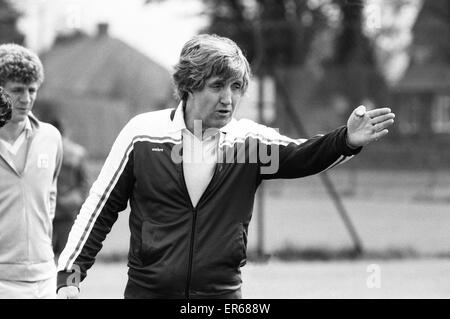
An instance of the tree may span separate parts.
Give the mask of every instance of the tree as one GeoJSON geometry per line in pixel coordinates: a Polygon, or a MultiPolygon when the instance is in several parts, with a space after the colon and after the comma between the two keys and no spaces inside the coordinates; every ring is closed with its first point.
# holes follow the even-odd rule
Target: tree
{"type": "Polygon", "coordinates": [[[413,32],[414,36],[412,48],[412,64],[439,63],[447,64],[450,63],[450,2],[447,0],[425,0],[417,18],[416,22],[413,28],[413,32]]]}
{"type": "Polygon", "coordinates": [[[372,43],[363,31],[363,11],[365,0],[319,0],[315,1],[301,0],[256,0],[252,1],[234,0],[205,0],[206,13],[210,18],[210,24],[205,31],[229,37],[235,40],[244,49],[256,72],[271,73],[280,68],[304,66],[312,61],[327,73],[322,79],[325,91],[316,94],[326,99],[335,96],[340,96],[346,99],[349,105],[357,104],[367,99],[380,103],[385,95],[386,85],[383,77],[377,66],[372,43]],[[331,40],[333,44],[331,50],[327,49],[331,40]],[[325,41],[319,41],[326,34],[325,41]]]}
{"type": "Polygon", "coordinates": [[[363,10],[364,4],[363,0],[354,0],[352,1],[336,1],[340,8],[342,16],[342,20],[339,33],[335,41],[335,52],[334,56],[331,60],[331,63],[337,65],[348,65],[353,63],[358,64],[367,64],[373,66],[375,61],[373,53],[373,49],[367,37],[363,33],[363,10]]]}
{"type": "Polygon", "coordinates": [[[376,104],[385,103],[387,96],[387,87],[384,78],[377,65],[375,55],[375,51],[372,41],[363,33],[363,24],[364,20],[363,11],[365,0],[349,0],[347,1],[335,0],[335,3],[339,6],[341,15],[341,21],[334,42],[334,52],[331,58],[324,62],[325,76],[321,88],[323,94],[321,95],[327,99],[335,97],[339,97],[344,99],[347,107],[341,110],[344,114],[348,113],[348,108],[369,101],[376,104]]]}
{"type": "Polygon", "coordinates": [[[20,12],[12,6],[11,2],[7,0],[0,0],[0,43],[9,43],[11,42],[19,44],[23,44],[24,40],[24,35],[18,31],[16,26],[18,18],[22,15],[20,12]]]}
{"type": "MultiPolygon", "coordinates": [[[[210,18],[210,24],[204,32],[214,33],[231,38],[245,51],[249,60],[257,71],[263,68],[266,73],[268,68],[274,68],[286,66],[300,65],[304,64],[315,36],[327,25],[327,20],[321,9],[321,5],[311,6],[307,0],[257,0],[253,1],[235,0],[205,0],[206,13],[210,18]]],[[[330,1],[320,1],[326,3],[330,1]]]]}

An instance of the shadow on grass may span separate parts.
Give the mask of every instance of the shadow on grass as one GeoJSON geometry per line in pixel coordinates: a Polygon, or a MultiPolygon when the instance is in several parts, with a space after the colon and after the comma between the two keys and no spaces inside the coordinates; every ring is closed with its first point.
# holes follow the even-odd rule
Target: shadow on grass
{"type": "Polygon", "coordinates": [[[402,248],[392,248],[381,250],[370,250],[358,251],[352,248],[332,249],[321,247],[302,248],[292,247],[289,246],[271,253],[262,255],[257,253],[254,251],[249,251],[248,256],[248,260],[252,262],[261,263],[268,262],[271,258],[283,261],[326,261],[349,260],[365,260],[369,259],[386,260],[416,259],[423,258],[450,258],[450,252],[435,253],[431,254],[424,253],[420,253],[413,249],[408,247],[402,248]]]}
{"type": "MultiPolygon", "coordinates": [[[[255,263],[265,263],[272,259],[284,261],[322,261],[353,260],[391,260],[412,259],[429,258],[450,258],[450,252],[430,253],[420,253],[413,249],[408,247],[400,248],[392,248],[381,250],[367,250],[359,252],[351,248],[334,249],[319,247],[301,248],[286,246],[285,248],[269,253],[261,254],[253,250],[249,250],[247,254],[247,261],[255,263]]],[[[109,253],[111,254],[99,255],[97,259],[99,261],[108,263],[121,262],[127,263],[127,255],[119,253],[109,253]]]]}

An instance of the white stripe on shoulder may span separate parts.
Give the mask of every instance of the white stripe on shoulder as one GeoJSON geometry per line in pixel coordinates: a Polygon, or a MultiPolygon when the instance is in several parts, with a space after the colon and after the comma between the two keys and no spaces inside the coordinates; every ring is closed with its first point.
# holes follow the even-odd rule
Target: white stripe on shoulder
{"type": "Polygon", "coordinates": [[[78,256],[86,241],[99,214],[103,208],[112,190],[116,184],[126,166],[130,154],[133,149],[133,145],[132,141],[135,130],[134,119],[131,119],[119,134],[115,141],[98,177],[91,187],[89,194],[82,207],[75,221],[71,231],[65,248],[60,257],[58,268],[67,269],[71,267],[74,261],[78,256]]]}
{"type": "Polygon", "coordinates": [[[69,235],[66,247],[61,255],[58,265],[58,269],[62,266],[62,269],[67,270],[71,268],[73,263],[81,252],[98,217],[127,164],[129,156],[133,149],[133,145],[131,143],[126,151],[120,164],[116,170],[113,173],[110,166],[105,165],[102,170],[98,178],[91,188],[89,195],[82,207],[74,223],[74,225],[69,235]]]}
{"type": "Polygon", "coordinates": [[[127,151],[124,155],[124,159],[107,186],[102,192],[97,182],[98,180],[94,184],[86,201],[83,205],[80,212],[75,221],[74,226],[69,235],[68,244],[61,255],[58,268],[62,265],[64,265],[63,269],[67,270],[72,268],[74,262],[81,252],[86,242],[99,215],[103,209],[110,195],[127,164],[129,156],[133,149],[131,144],[127,151]],[[68,250],[67,252],[73,252],[68,256],[63,254],[68,250]],[[64,262],[65,257],[67,261],[64,262]]]}
{"type": "Polygon", "coordinates": [[[220,147],[225,146],[231,147],[237,143],[245,143],[246,138],[254,138],[267,145],[274,145],[272,144],[286,146],[291,143],[299,145],[308,140],[304,139],[293,139],[280,135],[276,138],[269,138],[259,134],[252,133],[248,133],[242,137],[235,137],[232,139],[225,139],[220,145],[220,147]]]}
{"type": "Polygon", "coordinates": [[[180,144],[181,140],[167,136],[167,124],[170,119],[170,109],[145,113],[136,116],[129,121],[122,130],[117,137],[97,179],[92,186],[88,197],[83,205],[71,231],[65,248],[60,257],[58,265],[59,270],[66,269],[70,269],[78,256],[81,252],[98,217],[127,164],[130,153],[134,150],[134,142],[142,140],[158,143],[169,143],[180,144]],[[158,128],[160,131],[154,136],[148,133],[156,132],[158,128]]]}
{"type": "Polygon", "coordinates": [[[156,137],[167,136],[168,134],[169,123],[171,122],[170,117],[171,113],[174,109],[165,109],[161,110],[143,113],[136,116],[130,120],[130,124],[131,124],[135,133],[134,136],[138,136],[143,135],[156,137]]]}
{"type": "Polygon", "coordinates": [[[138,136],[133,139],[133,145],[135,142],[142,141],[146,141],[154,143],[166,143],[181,144],[182,140],[181,139],[177,139],[170,137],[161,137],[143,136],[138,136]]]}
{"type": "Polygon", "coordinates": [[[268,127],[247,119],[240,119],[233,127],[233,131],[229,133],[221,144],[221,146],[231,146],[237,143],[244,143],[247,138],[252,138],[257,139],[261,142],[268,145],[275,144],[285,146],[291,143],[298,145],[303,143],[308,139],[293,139],[284,135],[280,134],[276,129],[268,127]]]}
{"type": "Polygon", "coordinates": [[[353,156],[347,156],[341,155],[338,159],[325,169],[320,172],[324,172],[333,168],[334,167],[342,164],[345,163],[350,160],[353,156]]]}

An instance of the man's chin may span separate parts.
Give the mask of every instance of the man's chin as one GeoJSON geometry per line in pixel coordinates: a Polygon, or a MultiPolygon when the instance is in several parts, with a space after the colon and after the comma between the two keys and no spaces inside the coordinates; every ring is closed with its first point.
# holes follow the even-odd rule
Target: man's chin
{"type": "Polygon", "coordinates": [[[203,121],[202,124],[202,128],[203,130],[211,128],[212,129],[219,129],[225,126],[231,121],[232,117],[233,116],[229,116],[227,117],[222,117],[218,118],[218,117],[208,119],[207,121],[203,121]]]}
{"type": "Polygon", "coordinates": [[[22,114],[14,114],[11,119],[10,122],[13,123],[19,123],[25,121],[28,115],[28,113],[22,113],[24,114],[20,113],[22,114]]]}
{"type": "Polygon", "coordinates": [[[218,129],[219,129],[225,126],[231,121],[231,117],[227,118],[221,119],[217,121],[216,122],[214,127],[218,129]]]}

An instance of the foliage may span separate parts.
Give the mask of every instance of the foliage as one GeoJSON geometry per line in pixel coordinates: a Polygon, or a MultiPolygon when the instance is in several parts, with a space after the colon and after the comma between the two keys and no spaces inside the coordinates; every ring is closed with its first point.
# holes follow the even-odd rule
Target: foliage
{"type": "Polygon", "coordinates": [[[324,63],[325,75],[320,86],[321,93],[321,97],[328,101],[338,98],[344,98],[347,107],[341,111],[346,114],[351,110],[347,109],[362,103],[378,104],[386,102],[387,96],[387,89],[384,77],[378,67],[375,56],[375,50],[372,42],[364,32],[364,19],[363,12],[365,0],[351,0],[346,1],[334,0],[339,7],[341,15],[341,19],[334,42],[334,55],[324,63]]]}
{"type": "Polygon", "coordinates": [[[23,44],[24,40],[24,35],[19,32],[16,27],[17,21],[21,14],[17,9],[13,7],[10,1],[6,0],[0,0],[0,43],[9,43],[11,42],[19,44],[23,44]]]}
{"type": "Polygon", "coordinates": [[[450,63],[450,1],[446,0],[429,0],[424,2],[413,29],[414,38],[413,43],[413,61],[419,63],[434,63],[438,62],[445,63],[450,63]]]}
{"type": "Polygon", "coordinates": [[[252,1],[238,0],[214,0],[210,1],[204,0],[206,12],[210,19],[210,25],[204,32],[213,33],[232,38],[243,48],[254,67],[265,70],[282,66],[303,65],[306,60],[314,39],[319,32],[328,26],[328,21],[323,9],[330,5],[330,1],[315,1],[317,5],[311,5],[313,1],[299,0],[256,0],[252,1]]]}
{"type": "Polygon", "coordinates": [[[331,63],[338,65],[347,65],[353,63],[362,63],[372,65],[374,65],[375,59],[374,61],[373,49],[369,39],[363,34],[363,15],[364,1],[362,0],[343,1],[335,0],[340,9],[342,16],[339,33],[335,40],[335,53],[331,63]]]}
{"type": "Polygon", "coordinates": [[[257,72],[272,73],[276,69],[286,69],[308,65],[318,67],[325,72],[324,83],[319,84],[318,91],[324,88],[327,92],[317,92],[317,95],[326,98],[341,95],[351,104],[360,103],[365,99],[379,100],[377,91],[383,90],[385,86],[383,78],[377,68],[373,45],[363,31],[363,11],[365,2],[361,0],[281,0],[255,0],[251,1],[237,0],[204,0],[206,12],[210,19],[209,27],[204,31],[230,37],[243,47],[257,72]]]}

